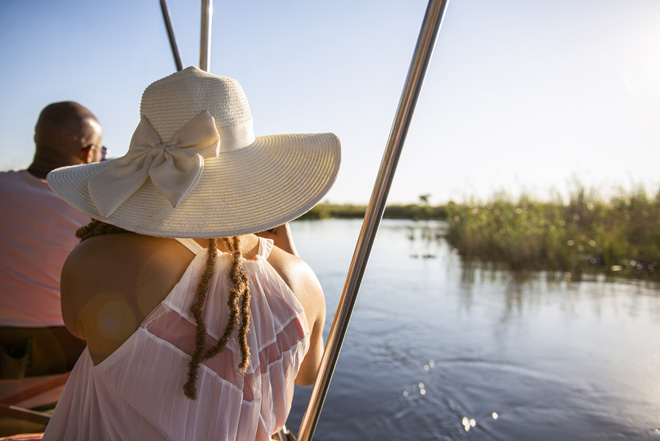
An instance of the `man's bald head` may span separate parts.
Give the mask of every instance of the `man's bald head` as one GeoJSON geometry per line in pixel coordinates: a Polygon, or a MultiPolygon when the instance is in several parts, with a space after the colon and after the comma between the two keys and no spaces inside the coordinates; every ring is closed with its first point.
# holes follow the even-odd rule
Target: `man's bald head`
{"type": "Polygon", "coordinates": [[[34,176],[43,177],[52,169],[63,166],[97,162],[101,159],[102,139],[102,128],[94,114],[85,107],[75,102],[68,101],[53,103],[45,107],[41,112],[35,127],[35,133],[34,138],[36,146],[34,161],[28,169],[34,176]]]}

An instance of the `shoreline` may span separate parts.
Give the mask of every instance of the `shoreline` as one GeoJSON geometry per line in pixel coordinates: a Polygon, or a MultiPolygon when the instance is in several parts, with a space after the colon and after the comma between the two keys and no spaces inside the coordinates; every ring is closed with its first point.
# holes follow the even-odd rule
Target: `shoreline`
{"type": "MultiPolygon", "coordinates": [[[[447,222],[447,230],[442,236],[464,261],[495,264],[516,272],[531,270],[560,271],[579,278],[581,274],[596,273],[626,277],[660,279],[660,191],[651,197],[643,190],[632,191],[615,196],[607,200],[594,196],[595,192],[580,189],[572,194],[569,201],[540,202],[524,195],[516,200],[499,195],[486,202],[450,203],[433,206],[423,201],[416,204],[387,204],[384,214],[384,219],[438,220],[447,222]]],[[[303,220],[330,219],[362,219],[365,214],[367,205],[321,203],[299,219],[303,220]]]]}

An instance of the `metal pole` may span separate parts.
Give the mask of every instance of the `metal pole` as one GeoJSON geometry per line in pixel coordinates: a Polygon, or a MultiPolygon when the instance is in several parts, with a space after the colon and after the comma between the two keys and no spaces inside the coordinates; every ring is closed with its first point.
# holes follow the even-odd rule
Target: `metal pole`
{"type": "Polygon", "coordinates": [[[356,247],[322,360],[319,375],[314,385],[308,406],[302,421],[298,435],[298,441],[310,441],[313,436],[332,377],[355,303],[361,282],[380,221],[385,208],[386,200],[424,78],[447,5],[449,0],[430,0],[427,8],[402,94],[391,130],[387,144],[356,247]]]}
{"type": "Polygon", "coordinates": [[[160,3],[163,16],[174,59],[176,65],[177,71],[181,71],[183,68],[182,61],[179,52],[173,29],[169,12],[165,0],[160,0],[160,3]]]}
{"type": "Polygon", "coordinates": [[[213,0],[202,0],[201,36],[200,53],[200,59],[199,68],[206,71],[210,71],[210,57],[211,35],[211,25],[213,10],[213,0]]]}

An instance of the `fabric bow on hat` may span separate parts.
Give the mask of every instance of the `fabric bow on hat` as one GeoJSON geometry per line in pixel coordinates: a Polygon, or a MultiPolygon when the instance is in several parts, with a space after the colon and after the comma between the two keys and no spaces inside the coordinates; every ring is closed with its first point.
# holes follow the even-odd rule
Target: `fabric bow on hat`
{"type": "Polygon", "coordinates": [[[214,119],[207,111],[203,111],[175,133],[170,141],[162,143],[159,136],[146,117],[143,116],[132,138],[128,153],[123,157],[114,160],[101,172],[89,180],[88,187],[90,195],[100,215],[107,218],[113,213],[150,178],[153,184],[174,207],[187,197],[200,179],[204,165],[204,158],[219,156],[219,136],[214,119]]]}

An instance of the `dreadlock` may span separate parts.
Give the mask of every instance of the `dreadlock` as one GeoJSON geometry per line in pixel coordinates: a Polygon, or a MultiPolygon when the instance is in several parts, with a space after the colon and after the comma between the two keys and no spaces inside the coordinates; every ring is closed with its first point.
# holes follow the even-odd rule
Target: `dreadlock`
{"type": "MultiPolygon", "coordinates": [[[[238,326],[238,336],[241,353],[241,361],[239,365],[239,371],[244,372],[249,364],[250,351],[247,340],[250,321],[250,290],[247,274],[242,263],[242,256],[239,237],[221,238],[232,255],[232,261],[230,271],[230,278],[232,286],[227,304],[230,311],[229,319],[223,334],[216,344],[207,348],[205,344],[206,328],[203,318],[205,304],[211,279],[214,273],[217,253],[217,239],[210,237],[205,269],[200,278],[195,295],[195,300],[190,309],[196,323],[195,348],[189,364],[186,382],[183,387],[184,393],[189,399],[194,400],[198,397],[196,385],[199,365],[206,360],[218,354],[226,345],[234,331],[238,326]]],[[[78,229],[75,235],[83,241],[98,235],[128,232],[121,228],[94,219],[89,224],[78,229]]]]}
{"type": "Polygon", "coordinates": [[[128,231],[119,227],[112,225],[93,219],[89,224],[88,224],[79,228],[74,235],[80,239],[80,243],[86,240],[95,236],[106,234],[112,234],[125,233],[128,231]]]}
{"type": "Polygon", "coordinates": [[[239,371],[243,372],[248,368],[250,352],[247,339],[250,317],[250,292],[247,274],[242,264],[240,245],[240,239],[236,237],[222,238],[233,258],[230,270],[230,277],[232,286],[227,304],[230,311],[229,319],[223,334],[215,345],[207,348],[205,344],[206,328],[203,319],[203,310],[211,277],[212,277],[215,265],[216,247],[216,239],[209,239],[209,246],[206,267],[196,291],[196,298],[191,308],[196,324],[196,341],[195,350],[189,363],[187,381],[183,387],[185,395],[190,399],[194,400],[197,396],[196,382],[199,364],[219,353],[226,345],[233,332],[237,327],[241,353],[241,361],[239,365],[239,371]]]}

